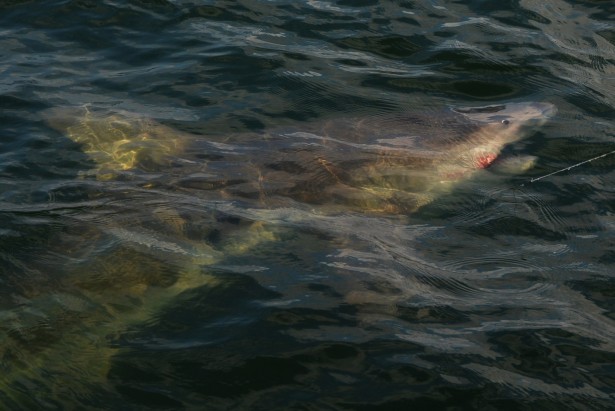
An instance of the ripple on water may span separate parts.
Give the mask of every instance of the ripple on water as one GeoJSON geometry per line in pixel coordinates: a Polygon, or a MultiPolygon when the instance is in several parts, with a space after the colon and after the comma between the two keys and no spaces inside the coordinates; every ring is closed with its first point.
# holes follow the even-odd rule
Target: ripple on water
{"type": "MultiPolygon", "coordinates": [[[[478,228],[483,232],[503,233],[512,231],[516,228],[520,231],[524,226],[535,227],[532,231],[538,234],[553,236],[565,236],[566,220],[553,207],[553,198],[541,193],[539,194],[533,193],[520,187],[507,187],[486,191],[483,196],[471,202],[467,199],[464,204],[460,204],[452,220],[456,226],[478,228]],[[508,224],[508,229],[502,226],[503,221],[505,225],[510,218],[517,220],[517,223],[512,225],[508,224]]],[[[457,201],[454,205],[459,205],[457,201]]]]}
{"type": "Polygon", "coordinates": [[[540,266],[514,256],[482,256],[480,257],[468,257],[444,264],[442,268],[446,271],[454,273],[456,278],[463,278],[463,282],[471,282],[472,286],[466,286],[465,293],[469,289],[478,298],[492,300],[504,295],[509,297],[514,296],[520,298],[534,296],[538,297],[545,292],[552,289],[555,285],[552,271],[548,268],[540,266]]]}

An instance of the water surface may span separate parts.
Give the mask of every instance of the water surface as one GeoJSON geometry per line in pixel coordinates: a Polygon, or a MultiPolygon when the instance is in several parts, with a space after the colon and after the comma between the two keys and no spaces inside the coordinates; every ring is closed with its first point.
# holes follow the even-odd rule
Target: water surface
{"type": "MultiPolygon", "coordinates": [[[[7,409],[293,409],[300,410],[493,409],[607,409],[613,403],[615,346],[614,295],[614,155],[540,178],[613,150],[615,77],[614,5],[598,1],[248,1],[5,1],[0,4],[0,142],[0,404],[7,409]],[[336,119],[382,119],[409,114],[419,116],[438,139],[456,130],[444,120],[451,107],[473,107],[522,101],[551,102],[558,113],[525,139],[507,146],[503,155],[536,155],[536,166],[526,172],[463,185],[412,213],[402,208],[351,207],[300,195],[268,195],[267,187],[282,190],[288,179],[311,175],[296,146],[310,147],[327,161],[365,159],[379,139],[417,135],[383,126],[382,135],[359,140],[351,133],[335,132],[347,145],[312,138],[312,131],[336,119]],[[124,115],[152,123],[167,153],[104,169],[88,149],[48,121],[50,111],[65,108],[124,115]]],[[[326,187],[328,180],[310,179],[305,190],[326,187]]],[[[135,143],[135,151],[154,145],[151,139],[135,143]]]]}

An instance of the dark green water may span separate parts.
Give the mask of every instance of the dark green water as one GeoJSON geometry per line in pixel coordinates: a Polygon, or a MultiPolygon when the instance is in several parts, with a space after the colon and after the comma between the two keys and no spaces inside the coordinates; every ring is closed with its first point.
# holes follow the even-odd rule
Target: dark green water
{"type": "MultiPolygon", "coordinates": [[[[615,395],[614,154],[544,178],[540,177],[615,150],[615,5],[608,1],[332,1],[16,1],[0,2],[0,410],[107,410],[611,410],[615,395]],[[404,200],[385,198],[388,191],[369,186],[369,202],[355,192],[326,191],[341,177],[359,179],[355,165],[376,164],[363,170],[368,179],[391,160],[374,150],[386,142],[410,141],[427,130],[432,141],[469,133],[446,119],[451,107],[472,107],[525,101],[549,102],[558,113],[524,139],[505,146],[503,155],[536,155],[536,166],[519,175],[503,175],[459,186],[413,212],[404,200]],[[79,124],[92,112],[127,120],[105,123],[93,135],[53,122],[57,113],[79,124]],[[127,145],[118,150],[127,156],[109,160],[91,138],[119,130],[127,145]],[[409,130],[381,119],[398,118],[413,112],[423,121],[409,130]],[[347,129],[360,121],[383,125],[361,139],[347,129]]],[[[431,154],[411,146],[407,150],[423,160],[431,154]]]]}

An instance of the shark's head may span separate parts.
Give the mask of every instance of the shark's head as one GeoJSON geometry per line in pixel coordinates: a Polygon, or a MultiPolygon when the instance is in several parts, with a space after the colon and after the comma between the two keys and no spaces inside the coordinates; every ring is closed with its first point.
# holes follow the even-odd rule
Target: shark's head
{"type": "Polygon", "coordinates": [[[475,108],[459,108],[454,111],[481,125],[459,148],[464,165],[473,168],[485,168],[492,164],[506,145],[525,138],[533,129],[542,125],[557,112],[556,108],[553,104],[544,102],[526,102],[524,103],[513,103],[502,105],[497,105],[475,108]]]}

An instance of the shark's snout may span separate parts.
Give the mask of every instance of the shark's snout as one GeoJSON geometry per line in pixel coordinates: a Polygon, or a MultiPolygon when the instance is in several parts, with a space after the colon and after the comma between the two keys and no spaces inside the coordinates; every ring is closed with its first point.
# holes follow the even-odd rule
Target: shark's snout
{"type": "Polygon", "coordinates": [[[546,119],[553,117],[557,112],[557,110],[556,106],[550,103],[546,102],[536,102],[532,103],[532,105],[535,110],[540,113],[540,116],[545,118],[546,119]]]}

